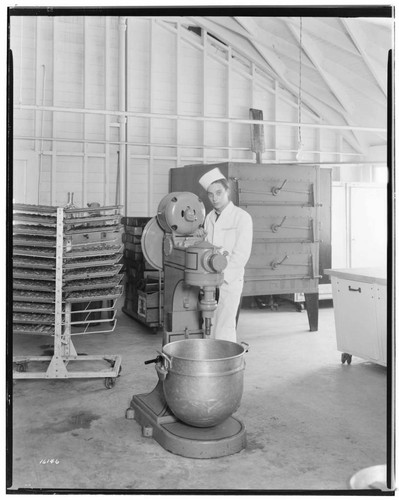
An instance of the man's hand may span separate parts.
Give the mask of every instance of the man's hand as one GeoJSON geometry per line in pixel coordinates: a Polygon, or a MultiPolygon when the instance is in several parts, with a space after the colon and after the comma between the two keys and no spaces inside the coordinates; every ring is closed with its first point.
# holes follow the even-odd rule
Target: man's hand
{"type": "Polygon", "coordinates": [[[193,236],[198,237],[205,238],[207,234],[203,227],[199,227],[194,233],[193,236]]]}

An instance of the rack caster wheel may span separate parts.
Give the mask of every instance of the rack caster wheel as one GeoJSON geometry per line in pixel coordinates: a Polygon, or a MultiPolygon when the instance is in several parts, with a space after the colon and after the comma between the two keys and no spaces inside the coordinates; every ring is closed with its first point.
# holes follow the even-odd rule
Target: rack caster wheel
{"type": "Polygon", "coordinates": [[[21,373],[26,372],[26,364],[22,364],[18,363],[20,364],[16,364],[16,371],[21,373]]]}
{"type": "Polygon", "coordinates": [[[302,312],[304,309],[304,304],[300,303],[297,303],[296,307],[296,311],[298,312],[302,312]]]}
{"type": "Polygon", "coordinates": [[[341,360],[342,364],[345,364],[346,361],[348,365],[351,364],[352,359],[352,355],[351,355],[347,353],[342,353],[341,356],[341,360]]]}
{"type": "MultiPolygon", "coordinates": [[[[114,368],[115,364],[115,361],[111,360],[107,360],[107,358],[105,361],[109,362],[112,368],[114,368]]],[[[118,378],[121,374],[122,370],[122,366],[120,366],[118,372],[117,376],[118,378]]]]}
{"type": "Polygon", "coordinates": [[[104,384],[107,389],[112,389],[115,385],[116,380],[117,379],[108,377],[104,379],[104,384]]]}
{"type": "Polygon", "coordinates": [[[278,305],[276,304],[274,304],[270,306],[271,311],[278,311],[278,305]]]}

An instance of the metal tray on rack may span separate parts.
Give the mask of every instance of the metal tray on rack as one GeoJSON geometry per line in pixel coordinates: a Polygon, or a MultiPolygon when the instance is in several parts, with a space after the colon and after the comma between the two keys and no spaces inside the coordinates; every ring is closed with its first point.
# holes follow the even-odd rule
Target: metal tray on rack
{"type": "Polygon", "coordinates": [[[113,288],[108,288],[88,291],[86,289],[69,293],[66,295],[65,300],[72,303],[77,302],[95,301],[116,299],[122,295],[123,291],[123,286],[119,285],[113,288]]]}
{"type": "Polygon", "coordinates": [[[103,266],[117,264],[121,259],[123,254],[122,253],[118,254],[113,254],[106,256],[102,255],[98,255],[93,257],[83,258],[78,258],[65,262],[63,268],[66,269],[76,269],[103,266]]]}
{"type": "Polygon", "coordinates": [[[97,213],[103,214],[107,213],[110,215],[119,215],[119,212],[123,205],[108,205],[110,206],[105,206],[93,208],[64,208],[65,217],[71,216],[72,217],[82,216],[93,214],[99,214],[97,213]]]}
{"type": "Polygon", "coordinates": [[[30,258],[22,256],[17,255],[13,257],[13,266],[17,268],[26,269],[30,269],[32,268],[37,269],[41,269],[50,270],[55,269],[55,262],[53,263],[47,259],[43,259],[31,257],[30,258]]]}
{"type": "Polygon", "coordinates": [[[80,226],[75,228],[76,224],[74,224],[70,227],[65,229],[64,234],[67,235],[95,232],[112,232],[110,231],[120,232],[122,227],[120,223],[110,224],[105,224],[95,225],[84,223],[86,224],[78,225],[80,226]]]}
{"type": "Polygon", "coordinates": [[[54,281],[56,276],[55,275],[55,271],[50,271],[41,269],[31,268],[25,268],[13,267],[13,279],[31,279],[45,281],[54,281]]]}
{"type": "Polygon", "coordinates": [[[64,246],[66,254],[70,252],[72,248],[77,249],[84,247],[90,248],[90,247],[102,244],[113,245],[120,245],[122,241],[120,233],[116,231],[94,231],[96,232],[73,233],[66,235],[64,246]]]}
{"type": "Polygon", "coordinates": [[[48,335],[54,335],[54,326],[52,325],[37,324],[35,325],[19,323],[13,323],[13,333],[21,334],[25,334],[48,335]]]}
{"type": "Polygon", "coordinates": [[[51,303],[55,303],[55,294],[50,292],[51,293],[18,289],[13,291],[13,300],[21,302],[30,302],[51,303]]]}
{"type": "Polygon", "coordinates": [[[55,231],[56,231],[55,227],[47,226],[40,224],[14,224],[13,227],[13,233],[16,234],[32,235],[49,236],[56,236],[55,231]]]}
{"type": "Polygon", "coordinates": [[[55,283],[47,281],[45,282],[39,282],[35,280],[17,279],[13,279],[13,290],[23,290],[40,291],[44,291],[55,292],[55,283]]]}
{"type": "Polygon", "coordinates": [[[12,306],[13,312],[28,313],[35,313],[50,314],[55,315],[55,305],[53,304],[42,303],[26,302],[19,302],[15,301],[12,306]]]}
{"type": "Polygon", "coordinates": [[[55,227],[56,225],[56,215],[52,216],[47,214],[46,215],[32,214],[26,213],[20,212],[22,213],[13,213],[13,221],[29,222],[33,223],[46,224],[51,225],[55,227]]]}
{"type": "Polygon", "coordinates": [[[80,247],[79,250],[73,250],[70,252],[65,253],[64,257],[67,259],[82,257],[97,257],[101,255],[108,255],[115,254],[123,252],[123,245],[115,245],[101,244],[103,245],[98,245],[87,247],[88,248],[80,247]]]}
{"type": "Polygon", "coordinates": [[[50,315],[46,314],[34,313],[25,313],[17,312],[13,314],[13,323],[26,324],[49,324],[54,325],[55,320],[55,316],[50,314],[50,315]]]}
{"type": "Polygon", "coordinates": [[[56,250],[54,249],[40,247],[36,247],[14,246],[13,249],[13,255],[30,256],[34,257],[51,258],[55,258],[56,254],[56,250]]]}
{"type": "Polygon", "coordinates": [[[123,266],[121,265],[114,265],[105,267],[85,268],[76,269],[72,270],[68,270],[64,275],[64,281],[67,282],[72,280],[83,279],[88,279],[106,277],[111,277],[119,273],[123,266]]]}
{"type": "Polygon", "coordinates": [[[56,234],[52,237],[45,237],[40,235],[34,236],[26,237],[16,234],[18,235],[13,235],[13,246],[38,247],[48,247],[55,248],[55,242],[56,234]]]}
{"type": "Polygon", "coordinates": [[[16,211],[30,212],[35,214],[38,213],[50,213],[48,214],[54,213],[54,218],[56,215],[57,209],[58,207],[50,205],[42,205],[24,204],[16,203],[14,204],[13,205],[13,210],[16,211]]]}
{"type": "Polygon", "coordinates": [[[113,287],[117,286],[123,278],[123,275],[116,275],[116,276],[104,278],[99,278],[80,280],[77,284],[73,281],[68,282],[63,288],[64,292],[68,292],[86,290],[101,289],[113,287]]]}

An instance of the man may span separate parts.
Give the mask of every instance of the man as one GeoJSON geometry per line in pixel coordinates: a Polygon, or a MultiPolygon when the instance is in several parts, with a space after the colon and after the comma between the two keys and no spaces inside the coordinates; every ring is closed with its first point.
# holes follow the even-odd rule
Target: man
{"type": "Polygon", "coordinates": [[[251,253],[253,233],[253,226],[252,219],[249,213],[234,205],[230,199],[231,191],[227,180],[217,167],[202,176],[199,182],[205,190],[214,209],[206,216],[204,227],[207,241],[227,252],[228,264],[224,272],[224,281],[220,288],[218,304],[213,321],[211,337],[220,340],[237,341],[236,328],[236,317],[240,302],[243,286],[244,269],[251,253]]]}

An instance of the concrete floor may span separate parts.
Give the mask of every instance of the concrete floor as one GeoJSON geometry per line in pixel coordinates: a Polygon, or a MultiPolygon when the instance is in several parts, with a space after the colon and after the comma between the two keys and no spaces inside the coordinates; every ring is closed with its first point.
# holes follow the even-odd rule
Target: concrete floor
{"type": "MultiPolygon", "coordinates": [[[[144,366],[143,361],[153,358],[161,347],[162,333],[155,334],[120,311],[116,332],[73,337],[78,353],[95,354],[122,354],[123,370],[114,388],[107,391],[101,379],[79,380],[16,380],[13,387],[13,471],[12,488],[82,490],[185,490],[234,490],[267,491],[280,490],[347,490],[350,477],[361,468],[386,463],[386,368],[354,357],[351,365],[342,365],[336,348],[333,308],[324,303],[319,312],[319,332],[309,332],[306,312],[298,313],[292,304],[286,303],[276,313],[266,309],[244,308],[240,314],[239,339],[251,345],[246,357],[245,386],[241,406],[235,415],[245,423],[248,443],[246,449],[237,454],[222,458],[202,460],[185,458],[169,453],[153,440],[142,436],[141,428],[136,421],[124,419],[133,394],[149,393],[158,381],[153,365],[144,366]]],[[[52,344],[50,337],[19,335],[14,339],[14,355],[44,354],[52,344]]]]}

